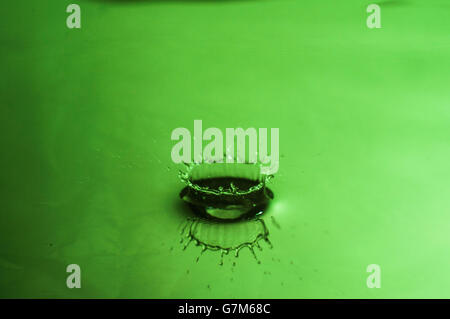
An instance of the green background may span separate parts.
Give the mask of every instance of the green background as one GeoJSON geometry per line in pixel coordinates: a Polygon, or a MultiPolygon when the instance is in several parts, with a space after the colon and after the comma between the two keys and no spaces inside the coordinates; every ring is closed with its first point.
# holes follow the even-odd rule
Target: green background
{"type": "Polygon", "coordinates": [[[196,1],[77,1],[82,11],[82,29],[71,30],[66,27],[68,1],[14,1],[0,3],[0,72],[1,136],[0,297],[214,298],[450,298],[450,181],[450,71],[450,4],[447,0],[381,1],[382,30],[366,28],[366,8],[372,1],[302,1],[298,0],[196,1]],[[197,264],[198,246],[181,251],[179,228],[186,217],[179,205],[178,193],[183,186],[170,157],[172,129],[179,127],[193,128],[194,119],[202,119],[204,127],[280,128],[280,169],[271,186],[276,196],[266,217],[274,248],[257,253],[262,262],[259,266],[248,251],[243,251],[232,268],[233,257],[227,257],[221,268],[218,253],[205,253],[197,264]],[[66,288],[67,264],[80,264],[82,272],[82,289],[66,288]],[[381,289],[366,288],[367,264],[381,265],[381,289]],[[276,227],[268,216],[273,216],[281,227],[276,227]]]}

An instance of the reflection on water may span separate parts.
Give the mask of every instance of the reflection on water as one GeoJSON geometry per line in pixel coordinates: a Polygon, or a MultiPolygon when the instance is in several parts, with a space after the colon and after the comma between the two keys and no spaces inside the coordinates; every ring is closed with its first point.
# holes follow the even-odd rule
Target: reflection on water
{"type": "Polygon", "coordinates": [[[272,245],[269,239],[269,231],[264,221],[259,218],[251,220],[242,220],[230,223],[225,223],[212,220],[207,220],[199,218],[188,218],[181,231],[181,243],[183,243],[183,248],[186,249],[190,243],[194,242],[196,246],[201,247],[200,256],[197,257],[197,262],[202,254],[208,250],[221,252],[220,265],[223,265],[223,256],[233,252],[236,259],[239,255],[239,252],[244,248],[249,249],[256,261],[260,263],[255,252],[255,248],[261,251],[264,250],[259,242],[264,241],[272,249],[272,245]]]}

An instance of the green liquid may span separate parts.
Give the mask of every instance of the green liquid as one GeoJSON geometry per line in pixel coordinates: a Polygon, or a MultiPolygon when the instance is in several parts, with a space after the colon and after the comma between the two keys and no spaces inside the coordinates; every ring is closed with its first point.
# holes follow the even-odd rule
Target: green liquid
{"type": "Polygon", "coordinates": [[[187,186],[181,191],[180,196],[190,207],[194,213],[203,218],[220,220],[225,221],[230,221],[242,219],[248,219],[263,214],[273,196],[272,191],[265,187],[259,187],[261,182],[244,178],[232,177],[216,177],[214,178],[202,179],[192,182],[196,187],[187,186]]]}

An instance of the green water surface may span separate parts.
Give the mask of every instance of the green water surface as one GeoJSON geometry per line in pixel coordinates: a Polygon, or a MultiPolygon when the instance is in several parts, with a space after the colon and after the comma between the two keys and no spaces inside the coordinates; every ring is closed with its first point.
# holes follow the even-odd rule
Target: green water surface
{"type": "Polygon", "coordinates": [[[245,0],[239,1],[76,0],[82,11],[82,29],[66,28],[66,6],[74,1],[15,1],[1,1],[0,38],[1,185],[0,240],[0,297],[47,298],[450,298],[450,13],[450,3],[446,0],[377,1],[381,8],[382,29],[368,29],[366,23],[368,1],[245,0]],[[275,197],[265,217],[273,248],[257,252],[261,264],[257,264],[249,251],[242,251],[238,259],[226,255],[223,266],[219,266],[219,253],[208,252],[196,263],[200,248],[192,246],[182,251],[179,228],[188,216],[178,194],[184,186],[178,177],[178,167],[171,161],[171,131],[179,126],[193,130],[193,121],[201,119],[205,128],[280,128],[280,167],[270,187],[275,197]],[[82,289],[66,288],[66,266],[78,263],[82,272],[82,289]],[[368,264],[381,266],[381,289],[369,289],[366,284],[368,264]]]}

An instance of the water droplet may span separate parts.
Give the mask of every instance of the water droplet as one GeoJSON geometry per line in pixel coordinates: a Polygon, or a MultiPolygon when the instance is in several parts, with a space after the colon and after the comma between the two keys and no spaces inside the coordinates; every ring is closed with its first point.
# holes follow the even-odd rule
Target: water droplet
{"type": "Polygon", "coordinates": [[[270,216],[271,218],[271,220],[273,224],[276,228],[281,229],[281,227],[277,221],[276,220],[274,216],[270,216]]]}
{"type": "MultiPolygon", "coordinates": [[[[265,186],[272,176],[261,175],[259,165],[244,163],[199,163],[185,164],[188,170],[179,172],[179,177],[186,185],[179,195],[198,217],[188,219],[181,232],[181,236],[188,239],[183,249],[187,248],[192,241],[202,248],[200,254],[196,259],[197,263],[205,250],[218,251],[220,255],[219,265],[224,265],[224,256],[234,251],[234,257],[238,259],[241,249],[247,248],[257,263],[261,263],[255,252],[255,247],[260,251],[264,250],[259,242],[264,241],[271,249],[272,245],[268,238],[269,232],[264,221],[260,217],[265,211],[273,197],[272,191],[265,186]]],[[[234,268],[236,263],[232,262],[234,268]]]]}
{"type": "Polygon", "coordinates": [[[187,243],[184,245],[183,250],[186,250],[189,245],[194,239],[195,238],[190,237],[187,243]]]}
{"type": "Polygon", "coordinates": [[[220,164],[216,163],[212,164],[203,163],[203,164],[190,165],[188,171],[179,173],[180,179],[188,185],[181,191],[180,196],[191,208],[199,217],[226,220],[232,220],[244,218],[251,218],[263,214],[273,196],[272,191],[266,187],[265,175],[261,175],[258,166],[246,164],[220,164]]]}

